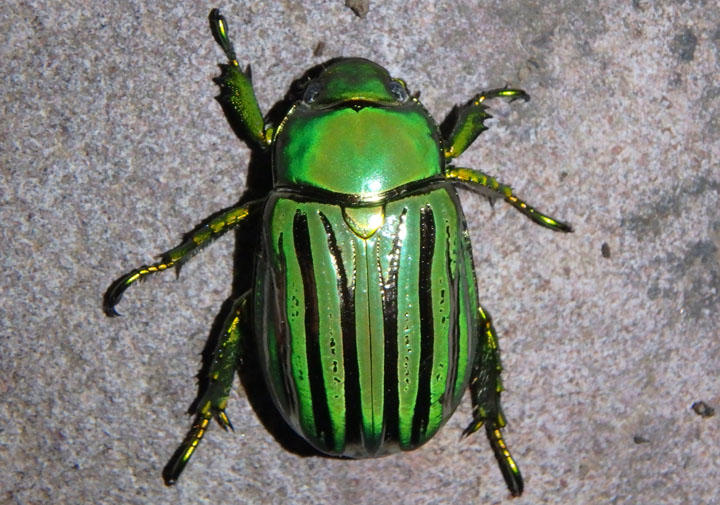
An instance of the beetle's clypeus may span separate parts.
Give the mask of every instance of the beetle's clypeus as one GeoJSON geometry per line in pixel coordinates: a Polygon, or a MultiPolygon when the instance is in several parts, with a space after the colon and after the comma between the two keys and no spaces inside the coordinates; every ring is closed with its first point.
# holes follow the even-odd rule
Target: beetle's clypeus
{"type": "Polygon", "coordinates": [[[511,494],[522,494],[522,477],[501,436],[505,420],[500,406],[501,370],[497,340],[489,315],[479,304],[470,244],[456,189],[458,185],[493,198],[502,198],[536,223],[556,231],[572,231],[568,225],[542,214],[515,196],[509,187],[479,171],[450,165],[485,128],[487,98],[529,99],[522,90],[504,88],[481,93],[455,111],[455,121],[446,136],[401,79],[392,78],[383,67],[362,58],[344,58],[331,61],[308,83],[277,125],[265,124],[253,91],[249,70],[242,72],[218,9],[209,14],[213,34],[229,59],[217,81],[221,90],[219,98],[255,148],[270,153],[274,186],[263,198],[238,205],[216,215],[189,235],[186,241],[164,254],[160,262],[138,268],[115,281],[106,292],[104,309],[109,316],[129,285],[149,274],[179,266],[204,246],[256,214],[262,217],[253,288],[235,300],[209,364],[208,386],[199,399],[195,423],[163,474],[168,485],[176,481],[214,416],[223,427],[232,426],[224,411],[247,331],[255,331],[261,368],[277,409],[295,431],[323,453],[360,458],[415,448],[429,440],[452,414],[468,387],[471,393],[473,419],[463,434],[471,434],[483,425],[511,494]]]}

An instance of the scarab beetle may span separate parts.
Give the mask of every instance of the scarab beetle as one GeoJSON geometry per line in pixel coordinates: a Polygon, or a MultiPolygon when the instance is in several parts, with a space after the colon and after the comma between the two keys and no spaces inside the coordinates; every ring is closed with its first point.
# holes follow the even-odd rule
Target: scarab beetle
{"type": "Polygon", "coordinates": [[[356,458],[373,457],[417,447],[428,441],[449,418],[469,387],[474,417],[463,433],[468,436],[483,425],[511,494],[520,495],[523,489],[522,476],[501,435],[505,420],[500,406],[501,370],[497,337],[489,315],[479,304],[470,243],[456,188],[462,186],[493,198],[502,198],[535,222],[554,231],[571,232],[570,226],[541,213],[515,196],[509,187],[479,171],[450,165],[486,127],[486,100],[497,97],[529,99],[522,90],[503,88],[482,93],[454,111],[455,122],[445,135],[406,84],[375,63],[358,57],[332,60],[308,83],[277,125],[266,125],[255,97],[249,71],[241,71],[223,18],[217,9],[209,14],[213,34],[229,60],[216,80],[221,88],[220,100],[257,149],[270,153],[273,186],[263,197],[223,210],[187,236],[183,243],[164,254],[160,262],[135,269],[114,282],[106,292],[104,308],[107,315],[118,315],[114,308],[129,285],[153,273],[179,266],[199,249],[253,216],[262,216],[252,289],[235,300],[209,364],[208,388],[199,398],[195,423],[163,474],[168,484],[175,483],[214,416],[222,427],[231,427],[224,410],[247,332],[254,332],[261,369],[277,409],[296,432],[322,453],[356,458]]]}

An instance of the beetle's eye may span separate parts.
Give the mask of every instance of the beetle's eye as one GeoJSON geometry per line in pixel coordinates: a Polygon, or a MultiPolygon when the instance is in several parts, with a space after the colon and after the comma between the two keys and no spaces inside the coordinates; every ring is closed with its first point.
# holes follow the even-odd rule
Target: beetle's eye
{"type": "Polygon", "coordinates": [[[395,81],[391,81],[389,84],[389,90],[392,94],[398,101],[403,102],[408,99],[408,94],[404,86],[401,82],[395,81]]]}
{"type": "Polygon", "coordinates": [[[321,89],[320,83],[316,82],[310,82],[306,88],[303,97],[303,101],[309,104],[314,102],[317,98],[320,93],[321,89]]]}

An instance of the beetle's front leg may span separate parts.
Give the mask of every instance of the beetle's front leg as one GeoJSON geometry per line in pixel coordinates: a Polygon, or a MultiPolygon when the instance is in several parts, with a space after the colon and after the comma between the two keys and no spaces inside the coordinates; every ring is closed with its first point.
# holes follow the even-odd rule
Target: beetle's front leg
{"type": "Polygon", "coordinates": [[[169,461],[163,471],[163,477],[166,485],[171,485],[176,482],[204,435],[210,420],[214,417],[225,430],[233,428],[225,412],[228,397],[230,393],[236,369],[241,361],[243,350],[243,332],[248,326],[249,305],[248,301],[250,292],[246,292],[235,301],[231,312],[225,322],[216,347],[213,352],[208,373],[208,386],[197,404],[196,417],[192,427],[179,447],[169,461]]]}
{"type": "Polygon", "coordinates": [[[105,293],[103,308],[107,316],[118,316],[115,306],[119,303],[126,289],[136,281],[144,279],[147,275],[166,270],[174,267],[178,268],[202,248],[221,236],[228,231],[247,219],[256,208],[261,201],[254,201],[246,204],[235,206],[220,212],[209,219],[195,230],[189,233],[183,243],[161,255],[161,261],[150,265],[144,265],[126,274],[114,281],[105,293]]]}
{"type": "Polygon", "coordinates": [[[450,166],[445,170],[445,176],[447,179],[457,181],[467,188],[471,190],[489,197],[491,199],[499,197],[503,199],[537,224],[556,231],[567,232],[572,232],[572,227],[568,224],[555,219],[540,212],[513,194],[511,187],[499,182],[494,178],[480,171],[467,168],[454,167],[450,166]]]}
{"type": "Polygon", "coordinates": [[[240,68],[234,48],[227,31],[227,24],[219,9],[213,9],[209,16],[210,25],[213,36],[227,56],[229,64],[220,64],[222,74],[214,80],[219,85],[221,92],[218,99],[225,108],[242,127],[251,140],[260,148],[267,148],[271,141],[271,133],[265,131],[263,116],[261,112],[252,86],[250,65],[243,72],[240,68]]]}
{"type": "Polygon", "coordinates": [[[492,117],[487,111],[487,107],[483,102],[489,99],[500,97],[508,98],[510,102],[518,99],[529,100],[529,96],[523,90],[517,89],[504,88],[492,90],[478,94],[464,105],[457,108],[453,111],[456,116],[455,124],[448,136],[444,141],[444,150],[445,158],[449,160],[458,156],[467,149],[482,132],[488,128],[483,122],[492,117]]]}
{"type": "Polygon", "coordinates": [[[503,439],[501,430],[506,424],[500,402],[500,394],[503,389],[500,375],[502,370],[499,353],[498,340],[489,314],[479,307],[478,348],[470,382],[470,387],[473,410],[473,420],[463,432],[464,437],[476,432],[484,423],[487,436],[509,490],[513,496],[519,496],[523,491],[524,483],[519,469],[503,439]]]}

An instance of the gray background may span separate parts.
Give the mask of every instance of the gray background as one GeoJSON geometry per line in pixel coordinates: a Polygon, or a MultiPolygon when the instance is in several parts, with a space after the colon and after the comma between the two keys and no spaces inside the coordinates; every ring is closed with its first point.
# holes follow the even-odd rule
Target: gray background
{"type": "Polygon", "coordinates": [[[101,311],[101,297],[112,279],[174,245],[206,215],[236,202],[244,187],[250,151],[235,137],[213,96],[218,90],[211,80],[224,57],[209,34],[207,16],[211,6],[223,7],[242,62],[251,63],[259,102],[266,111],[307,68],[335,56],[365,56],[403,77],[437,119],[481,89],[509,84],[527,89],[533,99],[526,104],[493,103],[496,121],[458,163],[495,174],[537,207],[576,226],[574,235],[562,235],[537,227],[500,201],[492,209],[484,199],[463,193],[478,271],[481,297],[499,331],[505,366],[507,439],[526,477],[526,493],[515,504],[707,504],[720,502],[720,416],[702,418],[689,407],[697,399],[719,408],[720,204],[720,9],[715,1],[484,2],[462,1],[372,1],[367,17],[359,18],[340,0],[293,2],[213,2],[5,2],[0,9],[0,66],[4,78],[0,140],[0,228],[2,232],[0,326],[0,502],[12,504],[277,503],[509,503],[509,496],[483,435],[457,441],[471,414],[468,399],[437,437],[417,451],[376,460],[350,461],[300,456],[284,449],[261,424],[239,383],[227,409],[236,433],[213,426],[177,487],[165,488],[159,474],[191,423],[185,412],[197,392],[194,380],[211,327],[231,289],[234,239],[228,235],[186,266],[179,280],[167,273],[130,290],[119,309],[126,317],[109,319],[101,311]],[[319,41],[326,43],[321,56],[312,55],[319,41]]]}

